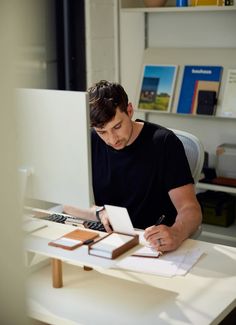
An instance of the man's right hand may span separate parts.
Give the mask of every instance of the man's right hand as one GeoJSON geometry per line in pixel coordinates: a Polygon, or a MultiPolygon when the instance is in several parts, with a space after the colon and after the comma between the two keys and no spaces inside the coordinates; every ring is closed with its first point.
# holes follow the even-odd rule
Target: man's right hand
{"type": "Polygon", "coordinates": [[[113,232],[112,231],[111,225],[110,225],[107,212],[104,208],[104,210],[102,210],[99,214],[102,224],[103,223],[105,230],[109,233],[113,232]]]}

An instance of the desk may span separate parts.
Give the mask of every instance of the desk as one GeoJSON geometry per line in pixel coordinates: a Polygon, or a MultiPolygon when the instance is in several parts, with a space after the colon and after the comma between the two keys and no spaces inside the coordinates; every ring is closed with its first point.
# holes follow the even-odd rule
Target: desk
{"type": "MultiPolygon", "coordinates": [[[[35,237],[35,246],[26,248],[44,255],[62,259],[73,265],[64,264],[64,287],[60,289],[54,289],[51,285],[51,267],[47,266],[31,274],[28,279],[28,291],[29,315],[35,318],[53,324],[74,324],[172,324],[181,325],[192,324],[218,324],[236,305],[236,248],[208,243],[195,240],[196,245],[203,249],[205,253],[187,275],[168,278],[116,269],[112,269],[114,261],[84,255],[79,257],[74,250],[73,257],[69,257],[64,250],[54,249],[58,252],[47,251],[44,246],[45,238],[35,237]],[[85,264],[95,269],[87,273],[76,266],[85,264]]],[[[44,229],[37,232],[42,234],[46,230],[44,229]]],[[[28,244],[33,245],[33,241],[28,240],[28,244]]]]}

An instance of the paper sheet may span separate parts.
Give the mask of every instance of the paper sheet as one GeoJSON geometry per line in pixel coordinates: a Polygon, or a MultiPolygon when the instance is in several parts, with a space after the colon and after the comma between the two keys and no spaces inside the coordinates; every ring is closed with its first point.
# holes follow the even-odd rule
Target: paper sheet
{"type": "Polygon", "coordinates": [[[180,265],[177,271],[177,274],[175,275],[185,275],[193,266],[198,260],[203,253],[203,251],[199,249],[193,249],[195,250],[190,250],[186,251],[184,259],[180,265]]]}
{"type": "Polygon", "coordinates": [[[198,248],[193,248],[189,249],[180,247],[179,249],[173,252],[167,253],[162,256],[158,258],[151,258],[130,256],[126,257],[117,263],[116,265],[118,268],[125,269],[136,272],[140,272],[168,277],[172,277],[178,275],[185,275],[192,267],[197,261],[204,252],[198,248]]]}
{"type": "Polygon", "coordinates": [[[109,220],[114,231],[117,232],[134,235],[135,233],[130,217],[126,208],[109,205],[105,205],[106,210],[108,215],[109,220]]]}

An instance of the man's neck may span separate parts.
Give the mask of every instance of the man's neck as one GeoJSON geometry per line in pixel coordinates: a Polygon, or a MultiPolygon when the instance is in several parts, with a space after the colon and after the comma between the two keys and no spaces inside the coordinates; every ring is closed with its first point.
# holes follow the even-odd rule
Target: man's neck
{"type": "Polygon", "coordinates": [[[144,123],[142,122],[132,121],[132,129],[129,140],[127,144],[128,145],[132,144],[136,139],[139,135],[144,125],[144,123]]]}

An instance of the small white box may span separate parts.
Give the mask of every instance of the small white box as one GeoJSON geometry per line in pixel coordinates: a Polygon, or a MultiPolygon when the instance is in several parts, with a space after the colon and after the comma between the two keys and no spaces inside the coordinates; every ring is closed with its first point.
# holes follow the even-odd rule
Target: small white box
{"type": "Polygon", "coordinates": [[[216,170],[217,176],[227,177],[230,178],[235,178],[236,180],[236,144],[224,143],[217,147],[216,153],[217,157],[216,166],[216,170]]]}

